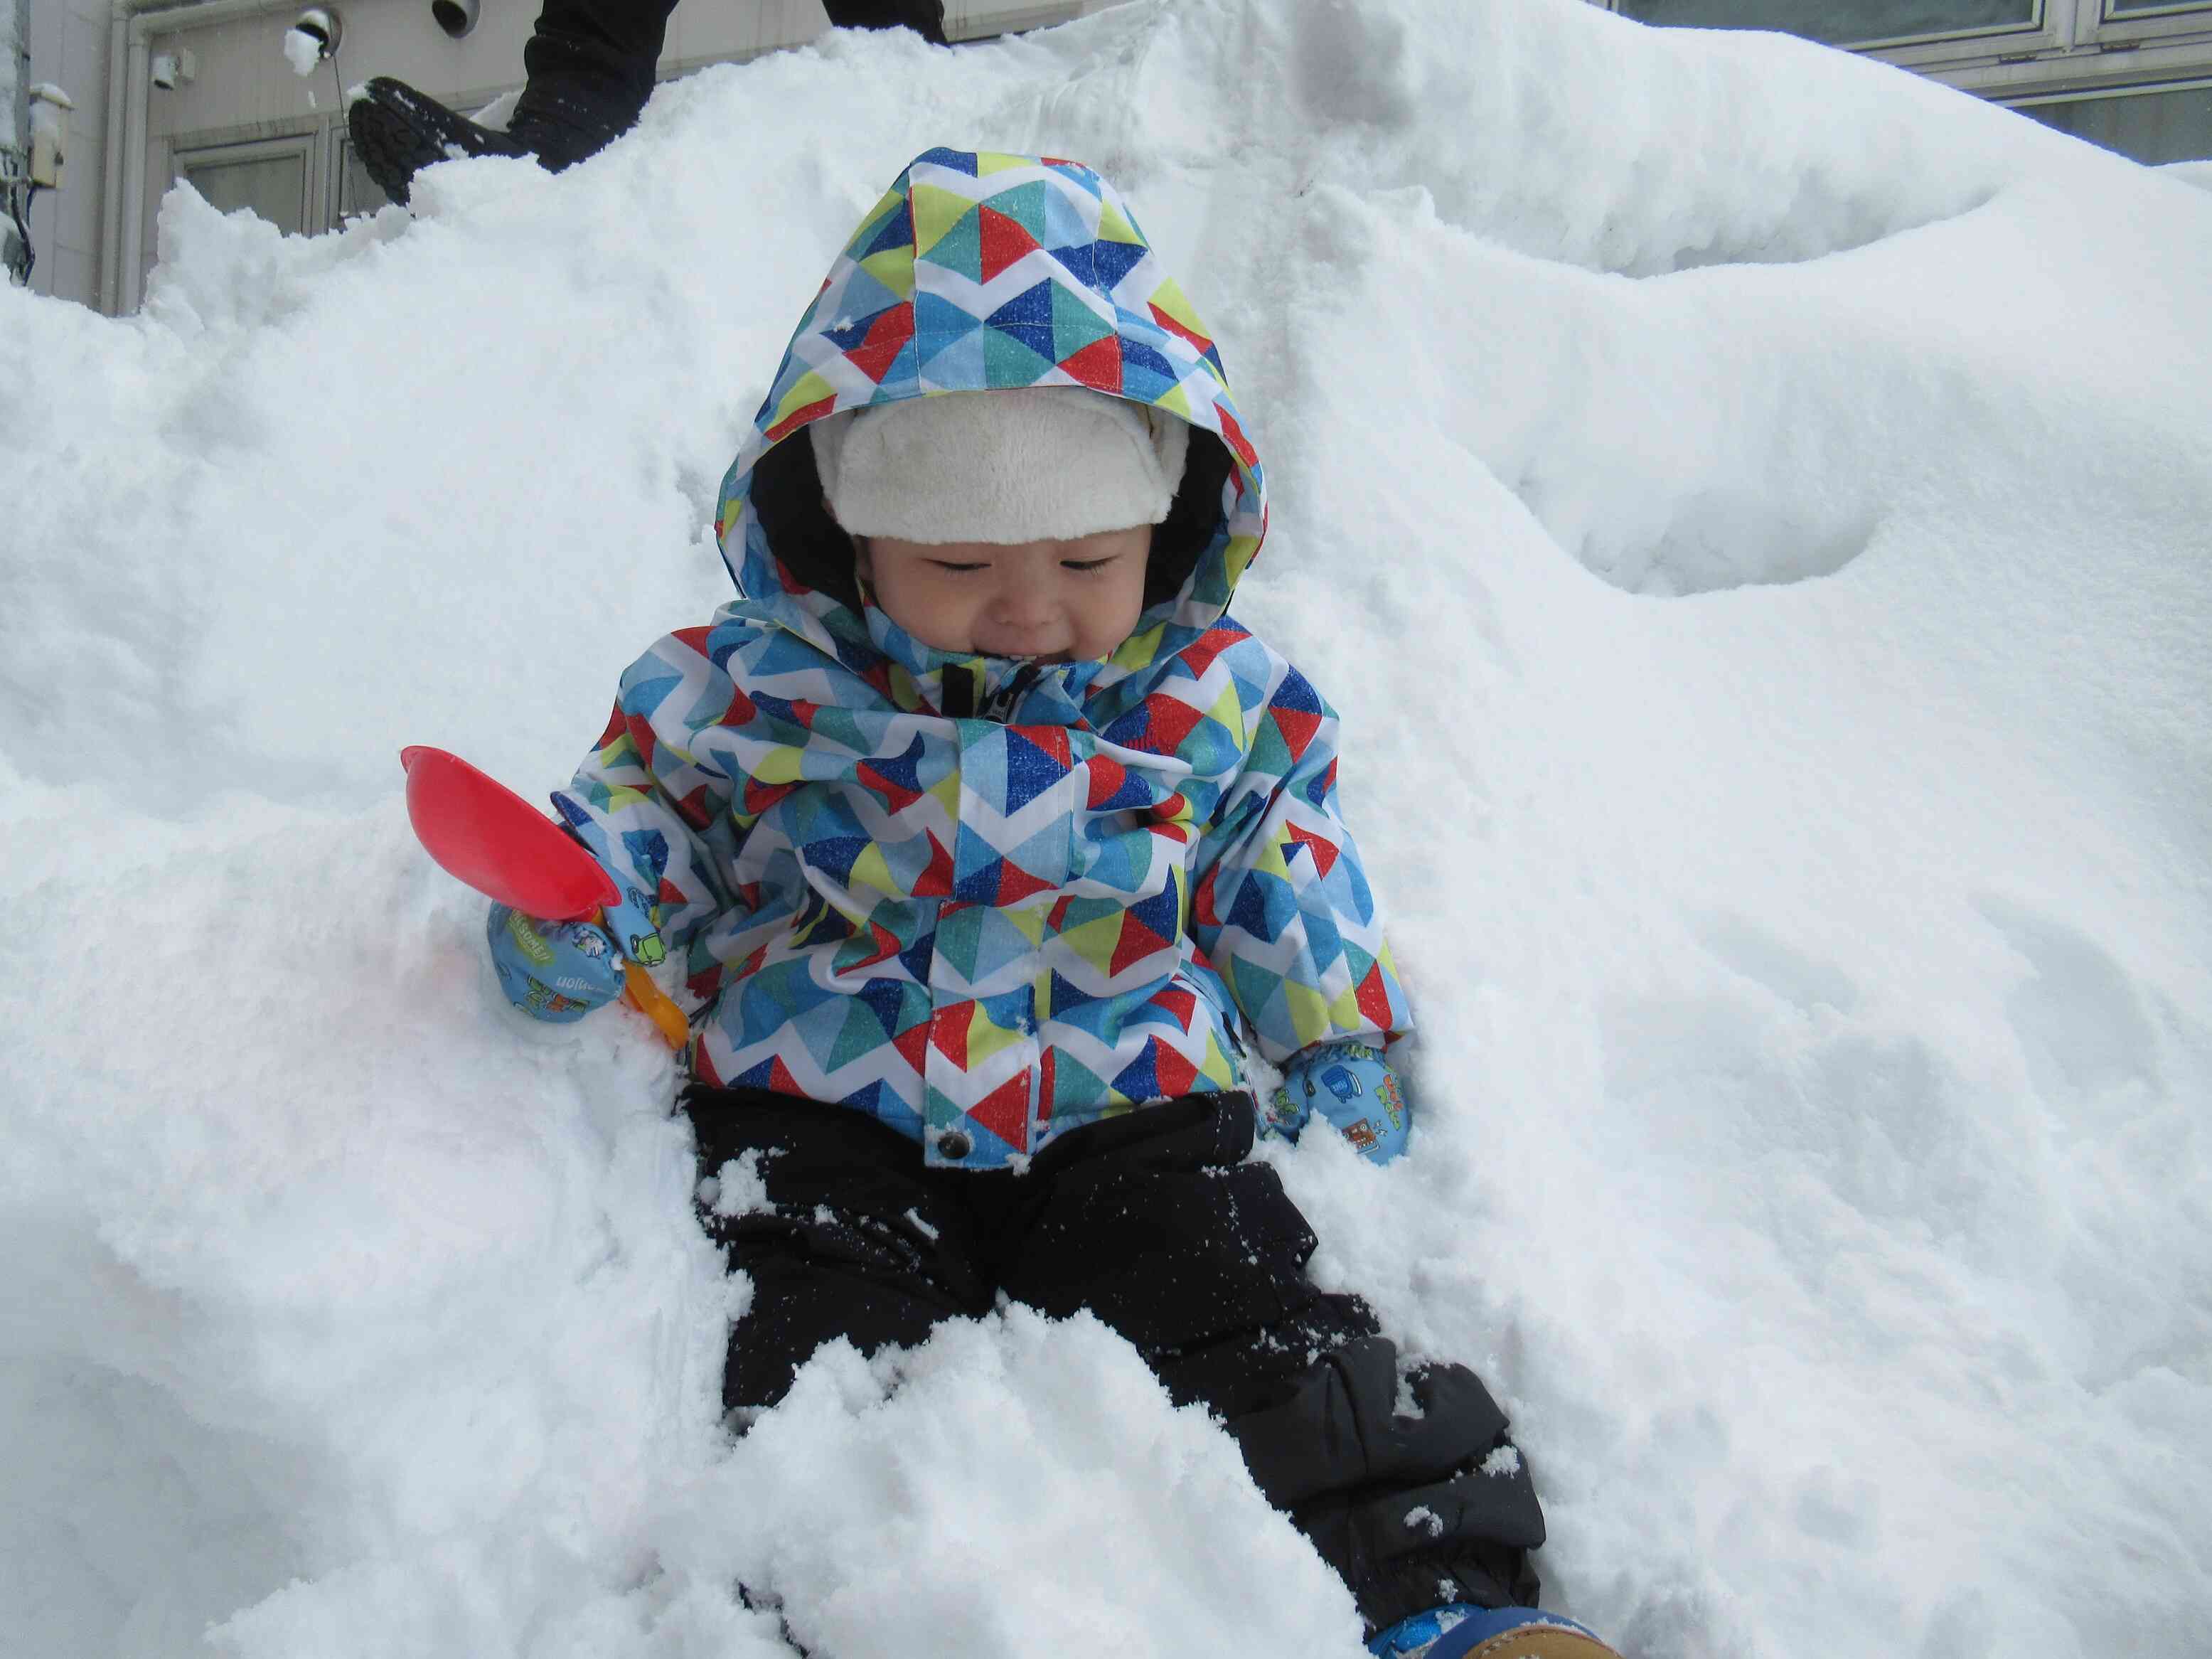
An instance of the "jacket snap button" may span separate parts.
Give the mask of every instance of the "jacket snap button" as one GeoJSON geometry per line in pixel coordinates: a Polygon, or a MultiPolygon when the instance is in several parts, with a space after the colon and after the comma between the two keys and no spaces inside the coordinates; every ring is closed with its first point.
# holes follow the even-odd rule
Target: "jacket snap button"
{"type": "Polygon", "coordinates": [[[957,1160],[965,1158],[973,1149],[972,1140],[967,1133],[957,1129],[944,1132],[938,1139],[937,1147],[940,1156],[957,1160]]]}

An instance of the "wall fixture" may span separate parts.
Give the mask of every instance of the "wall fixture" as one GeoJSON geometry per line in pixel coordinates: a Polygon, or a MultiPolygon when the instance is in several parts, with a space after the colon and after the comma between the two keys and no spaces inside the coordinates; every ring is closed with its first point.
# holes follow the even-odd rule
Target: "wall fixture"
{"type": "Polygon", "coordinates": [[[434,20],[442,31],[451,38],[460,39],[470,33],[477,24],[479,14],[479,0],[431,0],[430,9],[434,20]]]}
{"type": "Polygon", "coordinates": [[[314,6],[305,9],[299,14],[288,34],[286,47],[288,58],[296,50],[289,37],[293,34],[301,35],[313,50],[313,62],[331,58],[340,46],[343,33],[341,18],[337,8],[314,6]]]}
{"type": "Polygon", "coordinates": [[[155,53],[149,60],[149,80],[154,86],[167,90],[173,90],[196,79],[198,65],[195,54],[188,49],[179,48],[173,51],[155,53]]]}

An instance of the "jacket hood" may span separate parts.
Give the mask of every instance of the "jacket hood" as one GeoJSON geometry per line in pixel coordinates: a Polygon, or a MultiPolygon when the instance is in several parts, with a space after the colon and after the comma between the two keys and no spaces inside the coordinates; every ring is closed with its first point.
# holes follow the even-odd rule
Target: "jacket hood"
{"type": "Polygon", "coordinates": [[[892,664],[887,684],[902,704],[934,703],[933,684],[956,664],[990,685],[1018,668],[1003,659],[957,657],[920,644],[859,596],[851,575],[849,544],[821,507],[811,443],[789,441],[811,422],[834,412],[935,395],[1055,386],[1085,386],[1173,414],[1195,428],[1184,489],[1155,541],[1156,574],[1164,542],[1180,542],[1179,585],[1154,592],[1134,634],[1104,663],[1054,665],[1070,692],[1116,680],[1174,653],[1220,619],[1266,532],[1264,479],[1212,339],[1114,188],[1089,167],[1068,160],[939,149],[915,159],[860,222],[799,324],[751,430],[724,479],[715,529],[724,559],[751,611],[865,672],[892,664]]]}

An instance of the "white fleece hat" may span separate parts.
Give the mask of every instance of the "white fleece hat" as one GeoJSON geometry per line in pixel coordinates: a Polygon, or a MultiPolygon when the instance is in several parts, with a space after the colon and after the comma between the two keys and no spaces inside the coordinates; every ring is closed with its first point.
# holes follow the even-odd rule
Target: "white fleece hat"
{"type": "Polygon", "coordinates": [[[884,535],[922,544],[969,542],[1017,544],[1067,538],[1164,520],[1184,471],[1190,428],[1182,418],[1087,388],[1059,386],[933,395],[826,416],[808,427],[825,496],[836,521],[851,535],[884,535]]]}

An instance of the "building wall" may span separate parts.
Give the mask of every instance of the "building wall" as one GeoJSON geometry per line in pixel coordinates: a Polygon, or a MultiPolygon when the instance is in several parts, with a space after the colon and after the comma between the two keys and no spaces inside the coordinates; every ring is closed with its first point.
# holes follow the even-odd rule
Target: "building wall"
{"type": "Polygon", "coordinates": [[[27,64],[27,0],[0,0],[0,146],[15,146],[27,137],[27,124],[25,113],[19,106],[27,85],[23,77],[27,64]]]}
{"type": "Polygon", "coordinates": [[[1780,29],[1844,46],[2019,109],[2025,114],[2150,163],[2212,158],[2212,0],[1595,0],[1629,16],[1654,24],[1780,29]]]}
{"type": "Polygon", "coordinates": [[[33,291],[91,302],[95,293],[100,230],[100,172],[107,103],[106,42],[109,9],[104,0],[32,0],[28,15],[29,82],[57,84],[70,96],[76,106],[67,118],[64,185],[59,191],[40,191],[32,204],[28,221],[37,258],[32,278],[33,291]]]}

